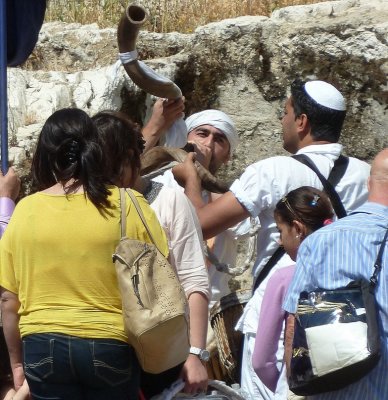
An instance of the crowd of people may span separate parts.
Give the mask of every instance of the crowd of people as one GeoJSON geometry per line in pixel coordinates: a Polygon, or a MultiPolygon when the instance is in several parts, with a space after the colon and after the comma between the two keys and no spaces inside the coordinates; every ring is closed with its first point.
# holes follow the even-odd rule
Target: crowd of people
{"type": "MultiPolygon", "coordinates": [[[[15,203],[20,189],[20,180],[12,168],[0,178],[0,274],[2,327],[8,352],[3,352],[0,364],[2,399],[152,399],[179,379],[184,381],[183,391],[188,395],[205,394],[208,386],[208,351],[214,335],[209,323],[209,310],[223,297],[229,294],[229,275],[219,271],[207,255],[212,252],[222,263],[235,264],[238,239],[248,233],[253,218],[259,225],[256,260],[252,272],[252,294],[235,329],[241,331],[244,338],[241,353],[241,393],[248,400],[293,399],[287,383],[288,350],[284,345],[287,327],[292,324],[300,293],[315,288],[337,288],[359,278],[369,279],[370,271],[364,266],[372,265],[388,224],[388,148],[379,152],[371,165],[350,156],[333,186],[348,216],[338,219],[333,199],[317,173],[297,157],[306,156],[326,180],[336,168],[343,149],[339,141],[346,114],[345,98],[334,86],[326,82],[295,80],[285,104],[282,123],[284,149],[294,156],[275,156],[251,164],[224,195],[204,191],[194,161],[198,161],[213,174],[231,159],[239,144],[238,131],[232,119],[220,110],[203,110],[185,119],[187,131],[182,133],[195,150],[182,163],[152,178],[140,176],[141,154],[159,143],[175,120],[183,117],[184,99],[173,101],[157,100],[150,119],[141,131],[123,112],[103,111],[91,117],[79,109],[61,109],[48,118],[39,136],[32,163],[31,173],[37,191],[15,203]],[[188,300],[190,327],[190,352],[185,362],[159,374],[151,374],[142,370],[125,333],[121,310],[121,298],[112,257],[120,236],[120,206],[119,189],[123,187],[134,191],[158,247],[174,268],[188,300]],[[6,375],[7,362],[10,366],[10,377],[6,375]]],[[[387,251],[385,252],[380,280],[376,292],[382,348],[379,364],[362,379],[342,389],[313,396],[320,399],[382,399],[388,396],[388,385],[384,377],[387,371],[388,329],[387,251]]],[[[150,243],[151,239],[143,225],[137,222],[136,211],[127,196],[127,237],[150,243]]]]}

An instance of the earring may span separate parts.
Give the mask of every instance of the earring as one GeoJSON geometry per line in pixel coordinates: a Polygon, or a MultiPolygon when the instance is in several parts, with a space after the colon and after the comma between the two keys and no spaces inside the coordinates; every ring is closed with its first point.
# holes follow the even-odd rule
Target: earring
{"type": "Polygon", "coordinates": [[[296,238],[299,239],[300,237],[299,233],[297,236],[296,234],[296,238]]]}

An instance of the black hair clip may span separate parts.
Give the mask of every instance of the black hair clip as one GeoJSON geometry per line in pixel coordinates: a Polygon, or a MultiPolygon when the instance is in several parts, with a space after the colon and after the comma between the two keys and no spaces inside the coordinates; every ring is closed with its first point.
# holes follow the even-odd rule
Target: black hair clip
{"type": "Polygon", "coordinates": [[[72,140],[70,144],[69,150],[66,155],[69,162],[72,163],[76,162],[78,158],[80,149],[79,148],[79,144],[76,140],[72,140]]]}

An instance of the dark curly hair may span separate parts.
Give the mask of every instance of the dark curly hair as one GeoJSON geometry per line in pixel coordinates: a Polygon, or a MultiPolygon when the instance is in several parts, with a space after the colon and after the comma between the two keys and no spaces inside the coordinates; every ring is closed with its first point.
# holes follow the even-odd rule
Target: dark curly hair
{"type": "Polygon", "coordinates": [[[97,140],[97,130],[91,119],[84,111],[74,108],[66,108],[54,112],[46,121],[39,136],[32,162],[32,175],[35,184],[39,190],[44,190],[54,185],[58,182],[66,182],[73,178],[74,182],[66,188],[66,193],[70,193],[82,184],[85,194],[99,210],[111,207],[108,198],[109,192],[103,169],[104,159],[103,154],[97,140]]]}
{"type": "Polygon", "coordinates": [[[120,182],[124,166],[129,164],[132,170],[136,172],[140,171],[140,156],[144,148],[144,141],[139,127],[133,122],[122,112],[106,111],[102,111],[91,118],[96,126],[98,133],[98,139],[101,147],[104,153],[106,163],[104,168],[106,177],[111,183],[116,185],[120,182]]]}

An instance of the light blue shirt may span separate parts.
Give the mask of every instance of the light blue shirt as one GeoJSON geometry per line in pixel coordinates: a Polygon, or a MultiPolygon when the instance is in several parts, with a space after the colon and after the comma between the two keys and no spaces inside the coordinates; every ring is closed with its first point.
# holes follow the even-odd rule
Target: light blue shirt
{"type": "MultiPolygon", "coordinates": [[[[368,280],[373,273],[375,260],[385,232],[388,227],[388,207],[375,203],[367,202],[350,215],[317,231],[305,239],[298,251],[296,271],[284,301],[283,308],[290,313],[296,313],[299,296],[302,291],[310,291],[318,288],[333,289],[345,286],[352,281],[362,278],[368,280]]],[[[372,400],[379,400],[388,399],[388,251],[386,243],[382,265],[375,296],[381,321],[382,355],[378,365],[366,376],[359,381],[341,390],[311,397],[311,398],[329,400],[333,399],[372,400]]]]}

